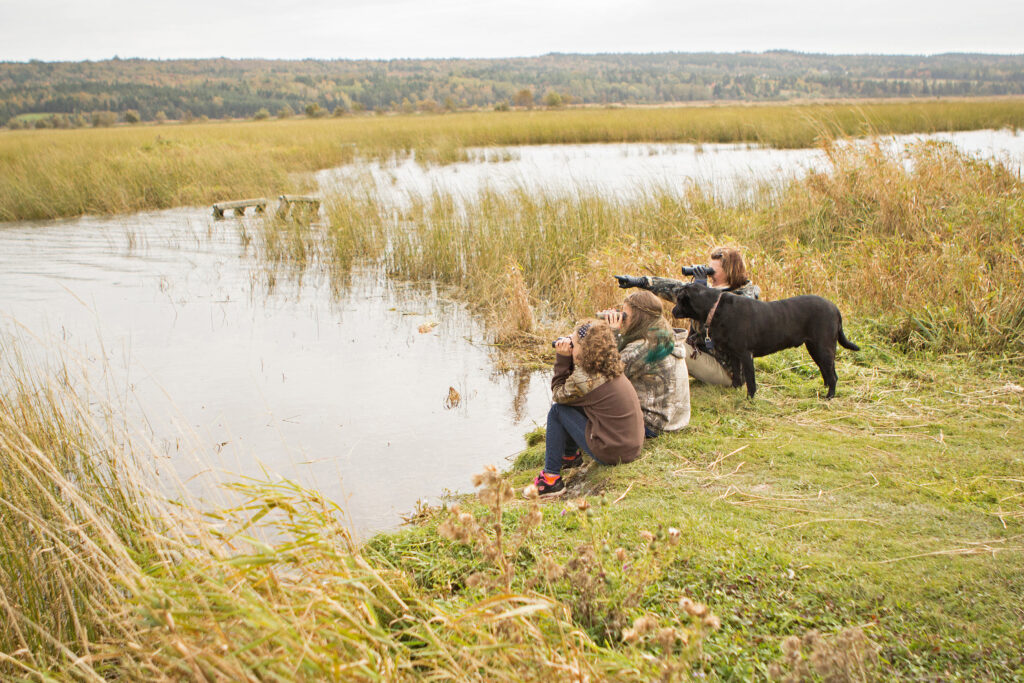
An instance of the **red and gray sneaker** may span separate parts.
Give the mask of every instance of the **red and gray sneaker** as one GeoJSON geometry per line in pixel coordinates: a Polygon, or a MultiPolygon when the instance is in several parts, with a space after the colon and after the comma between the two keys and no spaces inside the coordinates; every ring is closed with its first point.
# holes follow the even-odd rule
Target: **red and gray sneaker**
{"type": "MultiPolygon", "coordinates": [[[[561,475],[554,475],[550,475],[542,471],[535,479],[532,485],[537,491],[538,497],[542,498],[549,497],[556,497],[562,495],[565,491],[564,484],[561,475]]],[[[524,491],[524,495],[528,495],[527,491],[524,491]]]]}
{"type": "Polygon", "coordinates": [[[582,466],[584,463],[584,456],[581,449],[577,449],[574,456],[563,456],[561,463],[561,470],[576,468],[582,466]]]}

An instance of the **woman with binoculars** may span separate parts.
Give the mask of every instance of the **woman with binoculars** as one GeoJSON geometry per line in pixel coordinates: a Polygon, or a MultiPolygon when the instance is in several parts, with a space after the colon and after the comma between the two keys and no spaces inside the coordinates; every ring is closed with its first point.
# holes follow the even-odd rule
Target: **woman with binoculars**
{"type": "Polygon", "coordinates": [[[630,294],[623,303],[621,312],[612,308],[597,314],[606,320],[616,337],[617,347],[624,365],[624,373],[636,390],[642,409],[647,439],[665,432],[677,431],[687,426],[690,416],[689,383],[683,339],[670,326],[664,316],[661,300],[651,292],[641,290],[630,294]]]}
{"type": "MultiPolygon", "coordinates": [[[[684,274],[688,271],[697,275],[705,274],[709,277],[708,286],[739,295],[755,299],[760,298],[760,288],[750,281],[741,252],[736,248],[717,247],[711,250],[708,266],[699,267],[700,273],[696,273],[698,267],[684,268],[684,274]]],[[[690,324],[689,334],[685,342],[685,356],[689,374],[699,380],[709,384],[732,386],[731,361],[720,348],[713,348],[709,351],[705,350],[703,341],[706,336],[705,320],[693,320],[690,324]]],[[[669,278],[647,277],[615,276],[621,288],[637,287],[649,291],[674,304],[674,294],[683,282],[669,278]]]]}

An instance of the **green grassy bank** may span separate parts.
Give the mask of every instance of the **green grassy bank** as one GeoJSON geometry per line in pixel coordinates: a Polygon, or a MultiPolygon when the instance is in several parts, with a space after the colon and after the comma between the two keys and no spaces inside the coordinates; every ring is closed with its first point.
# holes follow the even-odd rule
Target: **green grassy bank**
{"type": "MultiPolygon", "coordinates": [[[[695,385],[692,391],[693,421],[685,432],[649,442],[640,461],[615,469],[594,465],[568,477],[569,514],[563,514],[564,501],[549,504],[539,540],[522,554],[524,585],[554,563],[592,554],[600,566],[585,576],[557,571],[556,590],[594,639],[617,642],[635,614],[672,615],[679,594],[705,601],[723,626],[709,635],[694,669],[715,679],[740,681],[768,679],[773,664],[785,663],[783,640],[816,631],[836,639],[845,629],[858,628],[879,648],[872,675],[859,676],[857,667],[869,657],[828,658],[819,653],[821,680],[1015,680],[1024,675],[1024,571],[1024,430],[1019,419],[1024,403],[1021,373],[1012,362],[974,362],[923,355],[895,355],[854,327],[864,351],[840,354],[838,399],[823,402],[817,370],[803,351],[791,350],[757,362],[761,391],[752,403],[739,391],[695,385]],[[650,566],[635,558],[645,531],[655,534],[655,543],[670,543],[669,528],[679,529],[679,545],[670,549],[672,559],[650,566]],[[609,581],[620,603],[597,594],[586,578],[609,581]],[[627,601],[629,580],[646,584],[634,602],[627,601]],[[578,498],[592,502],[591,518],[577,513],[578,498]]],[[[438,594],[473,594],[470,578],[487,566],[480,554],[467,558],[436,536],[441,512],[418,529],[376,539],[371,545],[438,594]]],[[[526,486],[543,464],[541,442],[520,456],[508,477],[515,486],[526,486]]]]}
{"type": "Polygon", "coordinates": [[[781,147],[808,147],[837,136],[1024,127],[1024,100],[991,100],[901,102],[897,103],[599,109],[466,113],[431,116],[392,116],[151,126],[85,130],[8,131],[0,133],[0,221],[137,211],[280,193],[309,187],[305,173],[362,158],[381,158],[413,152],[426,162],[445,162],[463,159],[465,147],[561,143],[646,142],[739,142],[781,147]]]}

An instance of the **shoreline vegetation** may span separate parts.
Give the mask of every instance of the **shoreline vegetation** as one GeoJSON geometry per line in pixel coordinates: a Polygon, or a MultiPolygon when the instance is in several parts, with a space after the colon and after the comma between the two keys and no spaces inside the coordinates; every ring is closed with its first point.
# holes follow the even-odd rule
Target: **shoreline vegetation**
{"type": "Polygon", "coordinates": [[[535,339],[541,356],[548,358],[550,337],[575,321],[618,303],[624,295],[610,275],[625,273],[678,277],[681,262],[701,262],[714,244],[739,243],[766,296],[777,299],[813,291],[838,303],[846,320],[860,321],[870,335],[902,350],[1016,356],[1024,353],[1024,233],[1024,186],[1018,172],[999,161],[979,161],[948,143],[927,141],[891,153],[876,145],[828,143],[822,148],[831,168],[782,182],[762,181],[749,187],[741,199],[723,199],[701,186],[650,188],[635,198],[614,198],[586,188],[566,191],[484,189],[473,195],[440,191],[406,196],[407,205],[399,210],[356,184],[325,197],[326,228],[310,229],[293,221],[267,220],[255,248],[265,263],[304,268],[315,262],[327,265],[341,288],[351,264],[368,261],[380,264],[391,278],[445,284],[490,322],[499,343],[527,351],[535,339]]]}
{"type": "Polygon", "coordinates": [[[327,198],[324,225],[268,218],[249,246],[275,273],[325,267],[342,288],[352,265],[377,261],[394,277],[444,283],[484,316],[518,361],[549,340],[548,333],[623,297],[610,278],[615,273],[674,275],[682,262],[701,262],[712,244],[737,243],[749,254],[754,278],[770,299],[813,291],[838,303],[849,335],[863,350],[838,353],[839,394],[825,402],[817,370],[800,348],[756,360],[760,390],[752,402],[742,392],[694,384],[690,427],[648,443],[640,461],[616,468],[589,466],[569,478],[566,498],[540,505],[517,494],[542,464],[543,434],[535,431],[508,472],[485,471],[477,479],[479,494],[418,511],[416,525],[355,545],[332,503],[289,483],[242,480],[228,486],[242,501],[225,510],[201,511],[187,500],[165,502],[150,489],[144,444],[133,444],[63,368],[34,378],[6,347],[0,359],[0,678],[265,680],[269,679],[686,680],[696,674],[719,680],[889,680],[895,678],[1008,680],[1024,675],[1024,458],[1024,316],[1024,181],[999,161],[977,161],[942,143],[919,144],[902,154],[824,142],[831,169],[757,190],[738,203],[723,203],[699,189],[619,200],[586,193],[483,192],[460,203],[443,194],[416,199],[400,213],[357,189],[327,198]]]}
{"type": "Polygon", "coordinates": [[[0,221],[47,219],[92,214],[110,214],[204,204],[238,198],[308,191],[313,187],[311,172],[361,159],[385,161],[413,156],[423,163],[450,163],[466,159],[466,148],[515,145],[641,142],[738,143],[784,148],[807,148],[841,137],[1024,127],[1024,99],[910,101],[908,102],[548,110],[214,123],[104,129],[8,131],[0,134],[0,221]]]}

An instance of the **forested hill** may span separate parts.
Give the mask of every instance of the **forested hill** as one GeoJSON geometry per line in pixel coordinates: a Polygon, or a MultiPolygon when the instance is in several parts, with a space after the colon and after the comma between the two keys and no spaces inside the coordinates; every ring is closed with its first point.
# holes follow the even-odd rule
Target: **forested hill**
{"type": "MultiPolygon", "coordinates": [[[[811,98],[856,98],[1024,95],[1024,55],[945,54],[932,56],[822,55],[775,51],[766,53],[554,54],[531,58],[364,61],[360,60],[304,61],[214,59],[161,61],[119,58],[95,62],[58,62],[0,63],[0,123],[24,114],[58,113],[78,124],[133,120],[241,117],[377,110],[428,110],[573,104],[652,104],[701,100],[766,101],[811,98]]],[[[41,120],[30,116],[15,121],[41,120]]]]}

